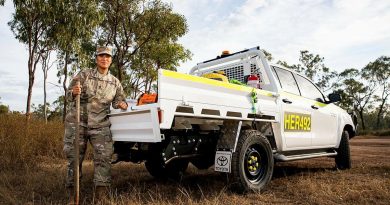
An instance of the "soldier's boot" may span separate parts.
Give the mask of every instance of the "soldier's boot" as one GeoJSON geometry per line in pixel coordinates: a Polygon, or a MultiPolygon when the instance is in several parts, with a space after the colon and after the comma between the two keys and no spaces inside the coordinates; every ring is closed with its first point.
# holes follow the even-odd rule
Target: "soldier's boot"
{"type": "Polygon", "coordinates": [[[101,204],[109,204],[109,187],[105,186],[96,186],[95,191],[95,202],[101,204]]]}

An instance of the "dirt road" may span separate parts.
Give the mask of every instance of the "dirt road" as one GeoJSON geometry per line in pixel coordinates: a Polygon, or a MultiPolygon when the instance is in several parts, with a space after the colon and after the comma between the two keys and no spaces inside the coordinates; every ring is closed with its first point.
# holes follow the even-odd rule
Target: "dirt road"
{"type": "Polygon", "coordinates": [[[138,203],[148,202],[153,203],[157,201],[147,199],[150,195],[160,199],[165,203],[223,204],[355,204],[390,204],[390,137],[357,137],[350,140],[353,169],[342,171],[335,169],[334,158],[321,158],[277,164],[274,171],[273,179],[263,194],[253,193],[245,195],[238,195],[227,190],[224,183],[226,178],[222,175],[211,170],[201,171],[191,167],[180,183],[166,182],[159,182],[150,177],[142,166],[137,167],[138,174],[131,174],[131,167],[127,168],[129,172],[124,171],[125,167],[117,168],[115,172],[118,178],[126,178],[127,184],[116,184],[119,192],[127,195],[129,188],[139,193],[138,203]],[[133,185],[142,183],[145,189],[133,185]],[[146,199],[144,193],[148,193],[146,199]],[[128,176],[122,174],[127,172],[128,176]]]}

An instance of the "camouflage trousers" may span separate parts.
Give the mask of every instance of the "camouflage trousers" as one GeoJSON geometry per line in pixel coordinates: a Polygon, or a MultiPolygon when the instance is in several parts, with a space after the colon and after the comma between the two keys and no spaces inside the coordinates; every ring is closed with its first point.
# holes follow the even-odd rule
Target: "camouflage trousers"
{"type": "MultiPolygon", "coordinates": [[[[111,133],[109,127],[95,128],[87,128],[80,126],[79,148],[80,150],[79,160],[80,164],[80,177],[82,174],[82,162],[83,162],[87,146],[87,142],[89,141],[93,148],[94,174],[94,182],[95,186],[110,186],[111,180],[111,157],[113,153],[113,143],[111,133]]],[[[75,159],[74,142],[76,131],[76,127],[74,123],[66,123],[65,125],[64,146],[63,150],[68,160],[67,169],[66,184],[67,188],[73,186],[74,180],[74,167],[75,159]]]]}

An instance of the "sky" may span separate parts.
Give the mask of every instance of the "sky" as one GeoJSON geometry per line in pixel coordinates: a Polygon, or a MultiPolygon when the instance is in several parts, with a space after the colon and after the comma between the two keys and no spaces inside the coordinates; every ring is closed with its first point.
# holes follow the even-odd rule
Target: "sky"
{"type": "MultiPolygon", "coordinates": [[[[325,65],[339,72],[348,68],[355,68],[360,69],[372,61],[383,55],[390,56],[390,0],[253,0],[163,0],[172,5],[174,12],[182,14],[187,20],[189,29],[186,35],[178,41],[193,53],[192,60],[182,63],[177,71],[188,72],[196,63],[214,58],[223,50],[238,51],[248,48],[259,46],[272,54],[275,60],[283,60],[291,64],[298,63],[300,50],[306,50],[324,57],[325,65]]],[[[28,85],[27,52],[26,47],[15,39],[7,24],[12,18],[13,8],[11,0],[7,0],[5,6],[0,8],[0,44],[4,52],[0,56],[0,98],[0,102],[10,106],[11,110],[25,111],[28,85]]],[[[63,92],[57,83],[56,70],[56,65],[49,71],[48,86],[49,102],[53,102],[63,92]]],[[[32,101],[36,104],[43,104],[43,76],[42,71],[39,67],[36,72],[36,80],[34,85],[32,101]]]]}

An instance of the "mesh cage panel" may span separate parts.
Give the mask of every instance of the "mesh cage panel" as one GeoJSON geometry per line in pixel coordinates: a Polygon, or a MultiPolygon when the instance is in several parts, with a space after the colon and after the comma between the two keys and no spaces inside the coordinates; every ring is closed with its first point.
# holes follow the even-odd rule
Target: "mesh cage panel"
{"type": "Polygon", "coordinates": [[[234,79],[241,81],[239,82],[244,82],[244,74],[243,65],[239,65],[241,66],[237,66],[229,68],[223,70],[228,78],[229,80],[234,79]]]}

